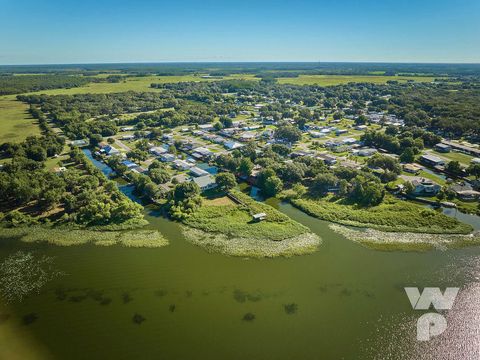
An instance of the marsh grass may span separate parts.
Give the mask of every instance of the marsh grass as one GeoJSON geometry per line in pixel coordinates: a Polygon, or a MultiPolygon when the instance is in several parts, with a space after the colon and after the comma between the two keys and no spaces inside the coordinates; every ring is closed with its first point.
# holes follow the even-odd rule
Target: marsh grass
{"type": "Polygon", "coordinates": [[[320,199],[292,199],[291,204],[310,215],[320,219],[344,225],[375,229],[384,231],[397,232],[431,233],[442,234],[468,234],[473,230],[470,225],[462,223],[456,219],[435,211],[410,202],[399,200],[388,196],[382,204],[368,208],[359,207],[355,205],[342,203],[341,200],[336,200],[332,198],[320,199]]]}
{"type": "Polygon", "coordinates": [[[426,251],[435,249],[442,250],[454,248],[460,248],[469,246],[480,245],[480,236],[476,234],[462,235],[464,234],[431,234],[406,232],[402,233],[396,232],[387,232],[371,229],[355,229],[335,224],[330,224],[330,228],[334,231],[343,235],[348,239],[356,242],[366,247],[377,250],[388,251],[402,250],[403,251],[426,251]]]}
{"type": "Polygon", "coordinates": [[[138,325],[142,324],[146,319],[141,315],[137,313],[135,313],[132,318],[133,323],[134,323],[138,325]]]}
{"type": "Polygon", "coordinates": [[[23,242],[29,243],[42,242],[54,245],[63,246],[68,246],[90,244],[101,246],[107,246],[120,245],[126,247],[139,247],[154,248],[168,245],[168,240],[162,236],[160,232],[153,230],[108,231],[101,231],[81,229],[75,229],[53,228],[38,226],[37,227],[19,228],[0,228],[0,236],[3,238],[16,238],[23,242]]]}

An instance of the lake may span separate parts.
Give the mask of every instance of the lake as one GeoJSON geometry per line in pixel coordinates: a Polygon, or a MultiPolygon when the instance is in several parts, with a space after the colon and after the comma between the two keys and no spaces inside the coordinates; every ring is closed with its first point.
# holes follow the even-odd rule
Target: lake
{"type": "Polygon", "coordinates": [[[324,244],[312,255],[283,259],[249,260],[208,253],[184,240],[177,224],[163,218],[152,208],[145,209],[150,228],[159,229],[170,241],[170,246],[157,249],[141,249],[93,246],[63,247],[20,244],[13,241],[0,244],[0,259],[21,248],[54,257],[55,267],[67,274],[49,283],[39,295],[33,296],[23,302],[0,307],[0,358],[13,359],[223,359],[441,359],[479,359],[479,292],[480,248],[419,253],[374,251],[365,248],[331,231],[326,222],[315,219],[288,205],[269,200],[269,203],[321,236],[324,244]],[[461,287],[454,309],[447,313],[448,329],[443,335],[428,343],[416,343],[416,320],[423,313],[412,309],[404,290],[404,286],[461,287]]]}

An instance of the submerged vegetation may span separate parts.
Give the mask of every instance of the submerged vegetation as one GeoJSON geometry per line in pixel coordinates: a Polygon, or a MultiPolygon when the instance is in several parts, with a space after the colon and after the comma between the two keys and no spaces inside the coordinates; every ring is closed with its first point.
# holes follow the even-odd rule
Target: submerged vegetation
{"type": "Polygon", "coordinates": [[[38,294],[45,284],[63,274],[54,268],[53,263],[53,258],[45,256],[37,256],[31,252],[26,252],[18,251],[5,259],[0,265],[0,294],[4,301],[9,302],[20,302],[32,294],[38,294]]]}

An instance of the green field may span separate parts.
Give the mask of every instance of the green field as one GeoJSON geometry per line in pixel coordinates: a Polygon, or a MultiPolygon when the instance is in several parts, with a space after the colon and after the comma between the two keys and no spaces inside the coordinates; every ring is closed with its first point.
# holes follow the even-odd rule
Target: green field
{"type": "Polygon", "coordinates": [[[405,82],[411,80],[418,82],[431,82],[436,78],[425,76],[386,76],[374,75],[370,76],[344,75],[300,75],[295,78],[279,78],[278,82],[282,84],[309,85],[331,86],[350,83],[351,82],[359,83],[366,82],[364,83],[384,84],[388,81],[393,80],[401,82],[405,82]]]}
{"type": "MultiPolygon", "coordinates": [[[[67,89],[59,89],[45,90],[32,93],[33,94],[40,94],[57,95],[64,94],[66,95],[92,93],[108,93],[132,91],[142,92],[147,91],[160,91],[149,86],[153,83],[172,83],[181,82],[204,81],[217,81],[222,80],[217,78],[202,78],[201,76],[193,75],[182,75],[180,76],[154,76],[132,77],[127,78],[123,81],[118,83],[109,83],[105,82],[99,83],[91,83],[85,86],[67,89]]],[[[244,74],[234,75],[222,78],[225,80],[233,79],[260,80],[252,75],[244,74]]]]}
{"type": "Polygon", "coordinates": [[[19,142],[24,140],[27,136],[39,134],[40,130],[36,124],[36,120],[32,118],[28,112],[28,105],[22,103],[16,100],[14,96],[0,96],[0,143],[7,142],[19,142]]]}

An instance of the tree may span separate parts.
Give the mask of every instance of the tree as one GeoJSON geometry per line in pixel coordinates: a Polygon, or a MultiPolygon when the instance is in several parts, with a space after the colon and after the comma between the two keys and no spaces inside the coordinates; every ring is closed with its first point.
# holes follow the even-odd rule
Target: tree
{"type": "Polygon", "coordinates": [[[381,203],[385,195],[385,191],[382,185],[376,181],[370,180],[360,175],[353,180],[353,188],[350,194],[350,198],[357,203],[364,206],[373,206],[377,205],[381,203]]]}
{"type": "Polygon", "coordinates": [[[238,168],[238,172],[242,175],[246,176],[250,176],[251,172],[253,169],[254,165],[250,159],[246,157],[243,157],[240,161],[239,167],[238,168]]]}
{"type": "Polygon", "coordinates": [[[302,136],[302,132],[296,127],[289,125],[282,125],[277,128],[275,132],[274,136],[276,139],[291,143],[292,143],[296,142],[300,140],[302,136]]]}
{"type": "Polygon", "coordinates": [[[175,202],[179,202],[189,198],[193,198],[199,195],[200,193],[200,189],[198,185],[194,182],[192,181],[190,182],[186,182],[179,184],[176,185],[173,192],[173,198],[175,202]]]}
{"type": "Polygon", "coordinates": [[[170,177],[170,174],[165,169],[161,168],[154,168],[150,170],[149,171],[149,175],[153,182],[157,184],[163,184],[169,181],[170,177]]]}
{"type": "Polygon", "coordinates": [[[265,196],[274,196],[280,192],[283,188],[283,183],[279,177],[275,176],[271,176],[266,179],[265,184],[262,190],[265,196]]]}
{"type": "Polygon", "coordinates": [[[221,190],[226,192],[237,186],[237,183],[235,177],[232,173],[226,172],[221,172],[223,173],[218,173],[216,176],[216,182],[219,187],[221,190]]]}
{"type": "Polygon", "coordinates": [[[362,115],[358,116],[355,120],[355,124],[358,125],[363,125],[367,123],[368,119],[365,115],[362,115]]]}
{"type": "Polygon", "coordinates": [[[101,134],[91,134],[89,137],[89,141],[91,146],[97,146],[102,142],[103,138],[101,134]]]}
{"type": "Polygon", "coordinates": [[[406,148],[400,156],[399,158],[401,162],[408,163],[414,162],[415,158],[415,153],[413,149],[414,148],[409,147],[407,148],[406,148]]]}
{"type": "Polygon", "coordinates": [[[313,180],[310,186],[310,191],[313,196],[321,196],[328,192],[329,189],[337,185],[339,179],[334,175],[330,173],[321,173],[316,176],[313,180]]]}
{"type": "Polygon", "coordinates": [[[449,172],[455,175],[461,175],[462,173],[462,168],[459,162],[457,161],[451,161],[446,164],[445,169],[449,172]]]}
{"type": "Polygon", "coordinates": [[[468,170],[467,170],[470,175],[475,177],[475,179],[478,179],[480,176],[480,164],[471,164],[468,168],[468,170]]]}

